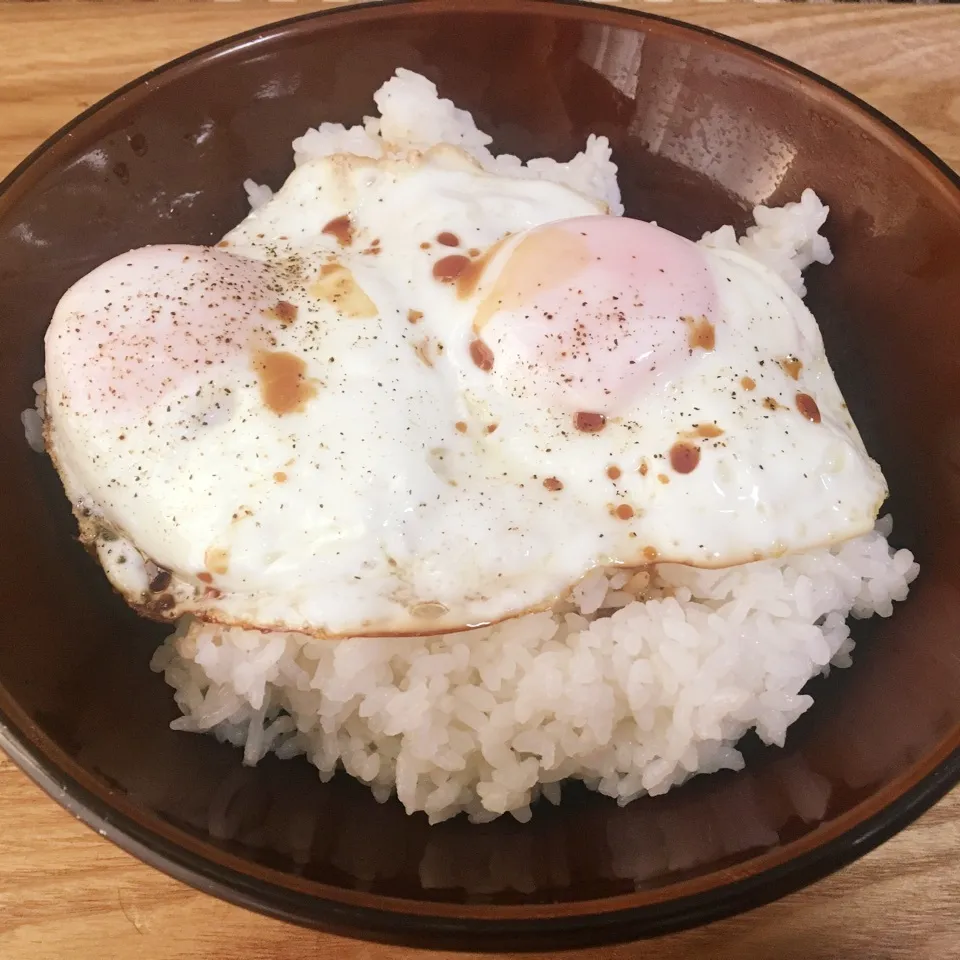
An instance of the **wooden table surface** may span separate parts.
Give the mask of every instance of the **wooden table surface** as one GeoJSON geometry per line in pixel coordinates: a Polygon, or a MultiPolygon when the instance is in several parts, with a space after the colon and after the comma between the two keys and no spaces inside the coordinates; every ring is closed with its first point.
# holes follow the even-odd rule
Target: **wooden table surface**
{"type": "MultiPolygon", "coordinates": [[[[409,960],[429,954],[361,943],[292,928],[207,897],[136,861],[73,819],[22,775],[7,758],[0,753],[0,957],[4,960],[135,960],[282,960],[309,956],[321,960],[409,960]]],[[[960,792],[956,791],[902,834],[840,873],[804,891],[742,917],[653,942],[574,954],[584,960],[596,958],[802,960],[863,957],[960,960],[960,792]]],[[[0,176],[73,115],[129,79],[192,48],[249,27],[335,3],[240,0],[73,3],[57,0],[47,3],[0,3],[0,176]]],[[[801,5],[678,2],[649,4],[650,9],[717,29],[784,55],[847,87],[905,126],[955,167],[960,169],[960,6],[801,5]]]]}

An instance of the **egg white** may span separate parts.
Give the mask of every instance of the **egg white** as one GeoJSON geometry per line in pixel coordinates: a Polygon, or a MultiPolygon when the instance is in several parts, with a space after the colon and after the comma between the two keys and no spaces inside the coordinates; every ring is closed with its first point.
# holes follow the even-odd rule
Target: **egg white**
{"type": "MultiPolygon", "coordinates": [[[[479,293],[465,297],[433,275],[438,260],[458,254],[476,260],[505,237],[488,269],[501,270],[514,239],[543,224],[607,213],[603,205],[557,184],[490,174],[454,147],[380,160],[341,156],[301,164],[278,193],[225,237],[218,254],[260,263],[263,283],[238,306],[225,298],[209,308],[226,316],[245,345],[203,342],[212,364],[185,372],[181,357],[175,384],[135,403],[98,404],[76,386],[95,379],[98,343],[89,326],[105,315],[118,342],[131,344],[157,269],[174,283],[191,248],[160,248],[116,260],[79,282],[60,302],[47,335],[48,445],[109,577],[125,595],[148,613],[171,618],[188,611],[211,621],[332,636],[449,632],[549,605],[595,565],[677,562],[719,567],[859,535],[870,528],[887,488],[863,447],[828,364],[816,322],[803,304],[772,272],[742,254],[703,250],[713,282],[720,294],[717,347],[694,355],[678,375],[609,417],[602,432],[578,433],[534,365],[510,355],[510,311],[495,315],[486,334],[500,353],[492,371],[480,370],[470,352],[479,293]],[[303,366],[304,400],[279,413],[270,407],[252,357],[260,351],[297,357],[303,366]],[[697,439],[698,469],[682,476],[662,465],[673,444],[703,423],[723,432],[697,439]],[[822,418],[816,425],[797,413],[793,399],[800,390],[816,396],[822,418]],[[801,361],[797,380],[778,361],[786,356],[801,361]],[[349,238],[329,225],[349,214],[349,238]],[[290,323],[275,314],[279,303],[296,315],[290,323]]],[[[124,360],[133,372],[171,360],[162,343],[139,342],[124,360]]],[[[176,328],[176,309],[168,304],[157,321],[176,328]]]]}

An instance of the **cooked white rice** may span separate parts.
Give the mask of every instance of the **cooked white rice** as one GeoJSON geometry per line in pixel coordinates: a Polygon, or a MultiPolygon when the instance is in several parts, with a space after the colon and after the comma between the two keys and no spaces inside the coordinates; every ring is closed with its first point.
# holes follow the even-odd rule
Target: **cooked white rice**
{"type": "Polygon", "coordinates": [[[829,212],[812,189],[805,189],[799,201],[776,208],[758,206],[753,209],[754,224],[738,239],[732,226],[726,225],[713,232],[706,233],[700,242],[715,248],[739,249],[778,273],[802,297],[806,292],[801,271],[816,261],[827,265],[834,259],[829,243],[819,232],[827,218],[829,212]]]}
{"type": "MultiPolygon", "coordinates": [[[[525,821],[537,796],[559,803],[563,779],[576,778],[623,804],[645,794],[660,794],[694,775],[744,765],[735,743],[751,728],[767,743],[783,745],[788,728],[813,702],[801,689],[814,676],[849,664],[853,645],[846,617],[889,616],[919,570],[909,551],[890,549],[891,520],[885,517],[873,532],[839,546],[714,572],[664,564],[650,572],[595,572],[581,582],[564,608],[522,617],[491,628],[433,638],[317,640],[299,634],[263,633],[184,621],[154,656],[152,669],[163,672],[184,715],[172,725],[178,730],[209,733],[243,748],[244,763],[255,764],[270,751],[284,758],[304,754],[326,780],[340,768],[368,784],[381,802],[395,793],[409,812],[424,811],[433,823],[464,811],[478,823],[506,813],[525,821]]],[[[375,95],[380,115],[351,128],[325,123],[294,141],[296,163],[341,151],[372,156],[445,142],[462,145],[488,169],[560,181],[623,212],[607,139],[590,136],[583,152],[564,164],[545,157],[523,165],[517,158],[489,153],[490,138],[424,78],[403,69],[375,95]]],[[[755,223],[739,241],[729,225],[703,237],[702,244],[738,247],[772,267],[803,296],[802,270],[811,263],[832,260],[828,241],[818,233],[829,212],[808,189],[797,204],[754,210],[755,223]]],[[[31,446],[39,440],[43,382],[37,384],[39,413],[25,411],[24,423],[31,446]]],[[[270,198],[271,188],[248,181],[244,184],[253,207],[270,198]]]]}
{"type": "Polygon", "coordinates": [[[21,419],[28,445],[36,452],[44,453],[43,422],[46,411],[46,386],[45,379],[41,379],[33,384],[35,396],[35,405],[26,409],[21,412],[21,419]]]}
{"type": "MultiPolygon", "coordinates": [[[[610,161],[611,150],[606,137],[589,136],[584,150],[565,163],[548,157],[532,159],[525,164],[517,157],[508,154],[494,155],[486,148],[493,138],[478,130],[469,112],[458,109],[449,99],[440,99],[436,86],[424,77],[409,70],[398,69],[395,76],[385,83],[373,97],[380,113],[378,118],[365,117],[362,124],[347,129],[341,124],[323,123],[293,141],[294,159],[297,165],[309,160],[340,153],[372,157],[412,150],[423,150],[441,143],[457,145],[473,156],[485,169],[518,177],[555,181],[606,202],[612,214],[623,214],[615,165],[610,161]]],[[[244,185],[251,205],[254,209],[271,198],[272,190],[249,179],[244,185]]]]}
{"type": "Polygon", "coordinates": [[[744,765],[735,742],[752,727],[766,743],[783,745],[787,729],[813,702],[801,690],[809,679],[835,666],[848,666],[853,645],[845,617],[889,616],[919,570],[909,551],[888,548],[889,519],[874,532],[837,547],[715,572],[662,564],[651,584],[645,575],[594,573],[577,588],[571,609],[525,616],[492,628],[434,638],[320,641],[296,634],[273,634],[196,624],[180,629],[155,655],[152,668],[163,672],[183,713],[175,729],[211,733],[244,749],[244,762],[254,764],[270,750],[285,758],[304,753],[327,780],[340,765],[385,801],[394,790],[408,812],[425,811],[433,823],[465,810],[475,822],[509,812],[522,821],[530,817],[530,803],[540,794],[559,803],[561,780],[574,777],[623,804],[643,794],[660,794],[693,775],[744,765]]]}

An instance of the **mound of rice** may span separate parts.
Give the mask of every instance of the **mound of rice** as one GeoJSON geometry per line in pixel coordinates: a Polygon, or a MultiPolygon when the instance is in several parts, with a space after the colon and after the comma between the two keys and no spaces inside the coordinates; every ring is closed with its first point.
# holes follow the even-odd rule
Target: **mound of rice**
{"type": "MultiPolygon", "coordinates": [[[[872,533],[838,546],[715,572],[665,564],[647,571],[594,571],[577,586],[566,605],[483,629],[440,637],[319,641],[303,635],[246,631],[184,620],[151,661],[172,687],[182,714],[174,729],[212,734],[243,749],[243,762],[254,765],[270,751],[284,758],[303,754],[327,780],[340,768],[368,784],[381,802],[395,793],[408,812],[423,811],[433,823],[464,812],[477,823],[508,813],[525,821],[537,796],[559,803],[563,779],[574,778],[623,804],[645,794],[661,794],[693,775],[744,765],[735,743],[752,727],[766,743],[783,745],[788,728],[813,702],[801,690],[812,677],[850,664],[849,617],[889,616],[919,570],[910,553],[887,545],[893,522],[885,517],[872,533]]],[[[567,162],[493,155],[470,115],[439,97],[432,83],[402,69],[374,97],[381,115],[352,128],[324,123],[293,142],[296,164],[341,151],[373,157],[444,143],[460,144],[490,171],[553,180],[605,201],[616,215],[623,210],[607,139],[590,136],[583,152],[567,162]]],[[[829,212],[810,189],[796,204],[754,210],[755,224],[739,240],[730,225],[703,236],[702,244],[738,247],[779,273],[802,296],[804,267],[833,259],[827,240],[818,232],[829,212]]],[[[39,443],[43,382],[37,383],[38,411],[24,412],[28,440],[39,443]]],[[[270,187],[245,182],[253,208],[271,197],[270,187]]]]}
{"type": "Polygon", "coordinates": [[[835,666],[848,666],[853,645],[845,617],[889,616],[919,570],[908,550],[892,551],[885,540],[891,525],[886,519],[870,534],[836,547],[714,572],[661,564],[655,575],[595,572],[578,586],[568,608],[525,616],[488,629],[432,638],[317,640],[297,634],[270,634],[186,623],[155,655],[153,665],[174,689],[183,717],[173,723],[177,730],[211,733],[244,749],[244,763],[254,764],[271,750],[283,758],[304,754],[328,780],[340,765],[385,801],[394,790],[408,812],[425,811],[432,823],[464,811],[478,823],[508,812],[525,821],[538,794],[559,803],[561,780],[574,777],[623,804],[646,793],[660,794],[695,774],[744,765],[734,743],[753,726],[765,742],[783,745],[788,726],[810,707],[813,700],[800,692],[809,679],[835,666]]]}
{"type": "MultiPolygon", "coordinates": [[[[344,153],[373,158],[416,150],[424,150],[441,143],[460,146],[490,172],[525,178],[546,180],[561,183],[589,196],[604,200],[614,215],[623,214],[615,165],[610,161],[611,150],[606,137],[590,136],[583,151],[564,164],[548,157],[532,159],[525,164],[515,156],[504,154],[495,156],[486,148],[493,138],[478,129],[469,113],[456,107],[450,100],[440,98],[436,86],[423,76],[402,68],[373,95],[380,117],[365,117],[362,125],[347,128],[340,124],[324,123],[293,141],[295,165],[338,153],[344,153]]],[[[243,185],[253,209],[271,199],[272,189],[248,179],[243,185]]]]}

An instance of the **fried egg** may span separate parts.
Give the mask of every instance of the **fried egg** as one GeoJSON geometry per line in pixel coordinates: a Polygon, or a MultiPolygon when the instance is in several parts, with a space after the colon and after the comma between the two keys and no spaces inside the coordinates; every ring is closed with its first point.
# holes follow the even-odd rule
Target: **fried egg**
{"type": "Polygon", "coordinates": [[[47,444],[88,540],[115,586],[141,611],[169,619],[188,612],[206,620],[331,637],[451,632],[552,605],[593,567],[671,562],[721,568],[843,540],[870,530],[887,490],[844,405],[812,314],[776,274],[741,252],[708,249],[646,222],[610,216],[603,205],[559,184],[488,172],[454,146],[381,158],[335,156],[299,165],[280,191],[214,247],[149,246],[109,261],[75,284],[59,303],[46,336],[47,444]]]}

